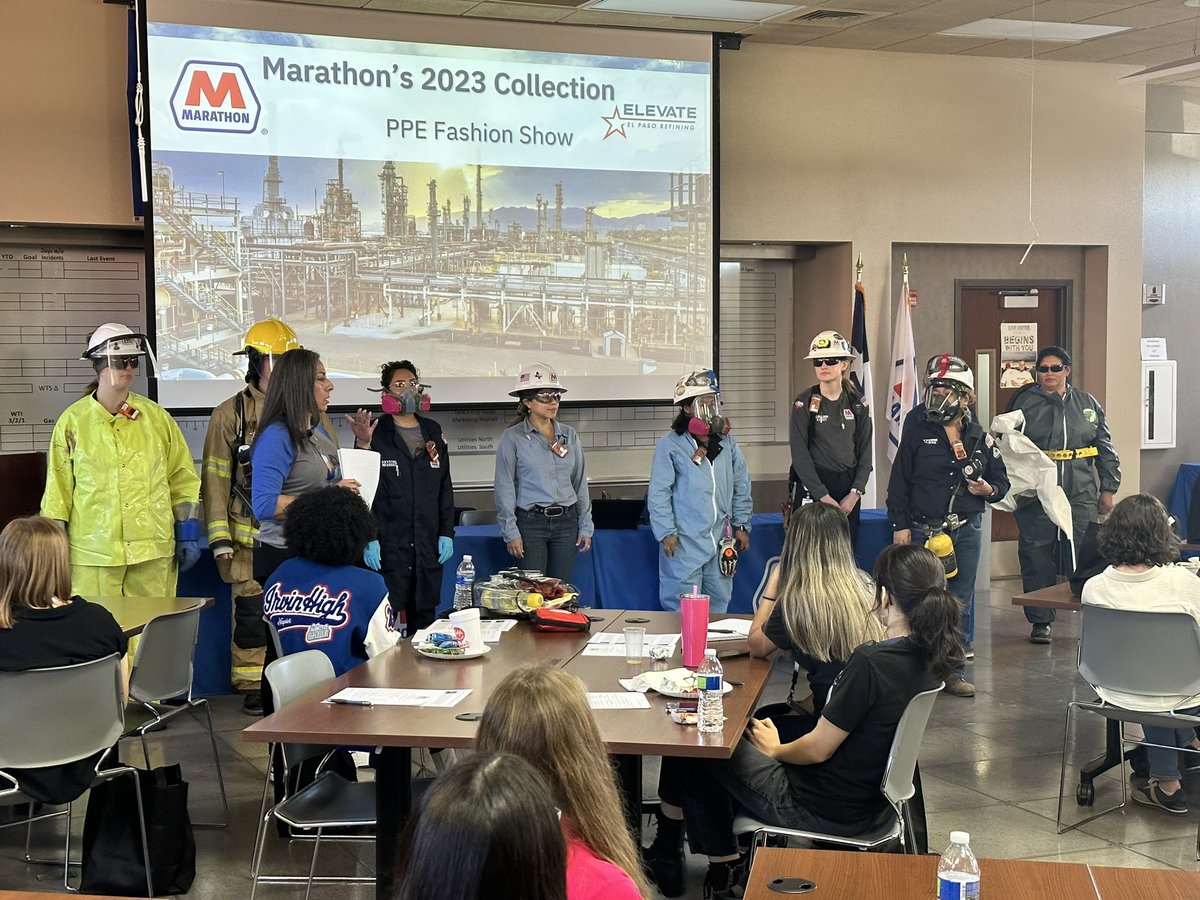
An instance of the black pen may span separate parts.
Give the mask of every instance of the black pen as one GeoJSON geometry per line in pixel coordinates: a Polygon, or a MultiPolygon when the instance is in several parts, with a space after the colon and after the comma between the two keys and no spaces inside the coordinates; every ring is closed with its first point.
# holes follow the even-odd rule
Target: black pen
{"type": "Polygon", "coordinates": [[[740,632],[734,629],[708,628],[707,633],[726,634],[740,634],[740,632]]]}
{"type": "Polygon", "coordinates": [[[368,706],[373,706],[373,702],[368,700],[352,699],[332,697],[329,702],[336,704],[343,705],[368,706]]]}

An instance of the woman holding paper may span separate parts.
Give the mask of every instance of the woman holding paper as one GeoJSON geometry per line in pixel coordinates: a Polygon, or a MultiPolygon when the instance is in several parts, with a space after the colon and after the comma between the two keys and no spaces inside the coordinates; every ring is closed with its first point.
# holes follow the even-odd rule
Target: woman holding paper
{"type": "Polygon", "coordinates": [[[296,555],[287,545],[284,533],[284,520],[289,506],[302,494],[321,487],[336,485],[357,491],[361,485],[355,479],[342,479],[335,432],[326,415],[333,386],[317,353],[307,349],[297,348],[284,353],[275,364],[259,418],[258,431],[251,448],[253,514],[259,521],[259,545],[254,554],[254,579],[262,585],[282,562],[296,555]]]}
{"type": "Polygon", "coordinates": [[[429,409],[429,398],[416,366],[408,360],[386,362],[381,368],[381,416],[373,420],[365,408],[346,418],[355,434],[355,447],[380,453],[380,479],[373,506],[380,532],[381,569],[397,616],[403,613],[409,634],[433,624],[441,590],[444,563],[453,555],[454,498],[448,449],[439,423],[418,413],[429,409]]]}

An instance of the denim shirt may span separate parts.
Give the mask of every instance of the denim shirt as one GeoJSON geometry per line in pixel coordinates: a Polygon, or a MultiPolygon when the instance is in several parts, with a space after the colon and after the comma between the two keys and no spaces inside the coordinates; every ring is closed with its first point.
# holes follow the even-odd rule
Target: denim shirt
{"type": "Polygon", "coordinates": [[[534,506],[575,506],[578,514],[579,534],[590,537],[594,532],[582,449],[577,431],[554,419],[556,439],[567,449],[566,457],[559,457],[527,418],[503,431],[497,449],[494,485],[496,508],[501,535],[506,542],[521,537],[516,522],[516,509],[528,509],[534,506]]]}

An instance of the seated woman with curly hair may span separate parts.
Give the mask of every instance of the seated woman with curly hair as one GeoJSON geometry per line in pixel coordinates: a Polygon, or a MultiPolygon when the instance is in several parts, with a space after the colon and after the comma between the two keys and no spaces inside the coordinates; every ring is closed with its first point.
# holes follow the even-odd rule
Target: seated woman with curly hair
{"type": "Polygon", "coordinates": [[[360,496],[345,487],[326,487],[303,493],[289,506],[285,522],[286,545],[299,555],[280,564],[264,585],[264,613],[278,633],[284,655],[316,648],[329,657],[338,676],[395,644],[399,637],[384,580],[379,574],[357,566],[368,543],[376,538],[374,518],[360,496]]]}
{"type": "MultiPolygon", "coordinates": [[[[1187,569],[1173,564],[1179,557],[1180,543],[1171,528],[1166,510],[1158,499],[1143,492],[1120,501],[1099,530],[1099,554],[1112,564],[1084,584],[1082,603],[1109,608],[1150,612],[1187,612],[1200,622],[1200,580],[1187,569]]],[[[1192,728],[1173,729],[1146,725],[1143,729],[1147,741],[1162,746],[1148,746],[1149,782],[1144,788],[1134,787],[1133,800],[1181,816],[1188,812],[1187,800],[1180,778],[1178,752],[1169,747],[1200,747],[1192,728]]],[[[1187,715],[1200,715],[1200,696],[1149,696],[1115,691],[1098,684],[1095,689],[1105,701],[1144,712],[1167,712],[1172,710],[1187,715]]]]}

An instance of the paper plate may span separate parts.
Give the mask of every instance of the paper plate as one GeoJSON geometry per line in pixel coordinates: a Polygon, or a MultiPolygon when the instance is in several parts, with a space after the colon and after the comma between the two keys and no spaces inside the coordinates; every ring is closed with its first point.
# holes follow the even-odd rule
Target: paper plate
{"type": "Polygon", "coordinates": [[[415,650],[420,654],[428,658],[440,660],[455,661],[473,659],[481,656],[490,652],[491,647],[485,644],[480,648],[473,650],[468,650],[461,654],[455,655],[448,655],[443,653],[431,652],[423,648],[423,645],[413,645],[415,650]]]}
{"type": "MultiPolygon", "coordinates": [[[[697,691],[685,692],[679,692],[669,691],[655,685],[653,689],[664,696],[677,699],[695,699],[699,696],[697,691]]],[[[727,694],[733,690],[733,686],[728,682],[722,681],[722,695],[727,694]]]]}

